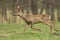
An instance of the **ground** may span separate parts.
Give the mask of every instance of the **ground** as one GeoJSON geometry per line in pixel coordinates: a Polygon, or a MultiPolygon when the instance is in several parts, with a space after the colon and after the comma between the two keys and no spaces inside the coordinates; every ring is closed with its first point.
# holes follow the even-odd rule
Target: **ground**
{"type": "MultiPolygon", "coordinates": [[[[34,24],[34,26],[32,27],[39,28],[42,30],[40,31],[34,30],[29,27],[26,29],[26,33],[24,34],[23,35],[24,31],[25,24],[23,23],[18,24],[12,23],[10,24],[0,24],[0,40],[60,40],[60,27],[59,28],[60,24],[60,23],[57,23],[57,27],[59,31],[55,33],[58,33],[59,35],[53,35],[49,34],[49,27],[48,26],[41,23],[42,24],[34,24]]],[[[54,32],[56,31],[52,30],[54,34],[54,32]]]]}

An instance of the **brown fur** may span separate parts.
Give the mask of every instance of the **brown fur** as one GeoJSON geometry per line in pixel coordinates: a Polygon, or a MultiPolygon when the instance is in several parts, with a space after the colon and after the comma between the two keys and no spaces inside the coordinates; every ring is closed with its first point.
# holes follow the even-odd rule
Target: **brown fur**
{"type": "Polygon", "coordinates": [[[18,14],[17,16],[21,17],[27,24],[27,25],[31,25],[31,28],[37,30],[41,31],[40,30],[40,29],[33,28],[32,25],[38,23],[43,23],[49,26],[50,28],[50,34],[52,31],[53,26],[55,31],[56,30],[55,25],[56,24],[52,21],[51,21],[49,17],[50,17],[50,16],[46,14],[42,14],[30,15],[22,15],[18,14]]]}

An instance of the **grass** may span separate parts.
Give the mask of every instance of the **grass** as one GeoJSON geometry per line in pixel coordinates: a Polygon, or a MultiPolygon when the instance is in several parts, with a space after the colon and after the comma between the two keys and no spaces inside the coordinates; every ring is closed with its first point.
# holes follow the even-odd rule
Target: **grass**
{"type": "MultiPolygon", "coordinates": [[[[21,34],[24,33],[24,27],[25,27],[24,23],[20,24],[17,24],[14,23],[10,24],[0,24],[0,40],[60,40],[60,36],[54,35],[50,35],[49,32],[49,27],[43,24],[37,24],[32,27],[39,28],[42,30],[41,32],[34,30],[29,27],[26,29],[26,33],[25,34],[21,34]]],[[[60,33],[60,27],[59,28],[60,24],[60,23],[57,23],[58,27],[58,29],[59,31],[56,33],[60,33]]],[[[54,29],[53,32],[55,32],[54,29]]]]}

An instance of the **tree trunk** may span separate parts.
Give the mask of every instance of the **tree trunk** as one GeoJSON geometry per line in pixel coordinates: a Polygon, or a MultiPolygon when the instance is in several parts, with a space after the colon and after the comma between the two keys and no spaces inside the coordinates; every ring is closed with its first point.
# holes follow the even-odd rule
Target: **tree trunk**
{"type": "Polygon", "coordinates": [[[31,9],[33,14],[37,14],[37,0],[31,0],[31,9]]]}
{"type": "Polygon", "coordinates": [[[2,14],[3,22],[4,24],[7,20],[7,16],[6,9],[7,8],[6,1],[8,0],[4,1],[6,0],[2,1],[2,14]]]}
{"type": "MultiPolygon", "coordinates": [[[[12,9],[13,12],[11,13],[14,14],[12,15],[16,14],[16,10],[15,12],[16,8],[16,3],[15,5],[16,1],[17,0],[13,0],[12,9]]],[[[13,15],[13,17],[13,22],[16,23],[16,15],[15,18],[13,15]]]]}
{"type": "Polygon", "coordinates": [[[57,14],[58,20],[60,23],[60,7],[58,10],[57,8],[57,14]]]}

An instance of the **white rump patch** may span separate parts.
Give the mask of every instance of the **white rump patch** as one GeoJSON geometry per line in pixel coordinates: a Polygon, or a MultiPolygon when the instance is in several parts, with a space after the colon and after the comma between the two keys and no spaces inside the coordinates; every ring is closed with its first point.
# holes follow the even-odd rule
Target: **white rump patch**
{"type": "Polygon", "coordinates": [[[49,19],[51,19],[51,16],[49,16],[49,19]]]}

